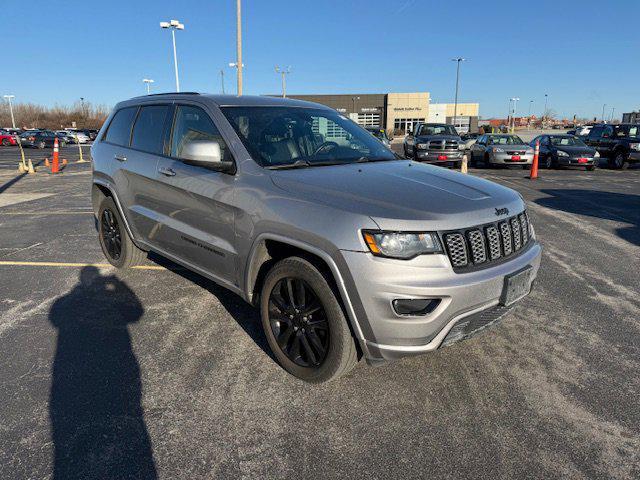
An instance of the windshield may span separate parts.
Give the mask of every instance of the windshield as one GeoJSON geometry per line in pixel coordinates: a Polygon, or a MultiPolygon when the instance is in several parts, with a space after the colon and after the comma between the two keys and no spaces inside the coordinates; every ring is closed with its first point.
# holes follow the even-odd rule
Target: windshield
{"type": "Polygon", "coordinates": [[[458,134],[454,127],[450,125],[421,125],[417,134],[419,136],[447,135],[457,136],[458,134]]]}
{"type": "Polygon", "coordinates": [[[243,143],[254,159],[264,167],[274,167],[291,165],[300,166],[324,165],[397,159],[394,154],[368,132],[338,113],[330,110],[295,107],[222,107],[222,111],[233,127],[243,143]]]}
{"type": "Polygon", "coordinates": [[[489,137],[488,141],[488,145],[523,145],[524,143],[520,137],[513,135],[504,135],[502,136],[493,136],[489,137]]]}
{"type": "Polygon", "coordinates": [[[549,136],[551,143],[555,146],[586,146],[583,141],[575,137],[553,136],[549,136]]]}

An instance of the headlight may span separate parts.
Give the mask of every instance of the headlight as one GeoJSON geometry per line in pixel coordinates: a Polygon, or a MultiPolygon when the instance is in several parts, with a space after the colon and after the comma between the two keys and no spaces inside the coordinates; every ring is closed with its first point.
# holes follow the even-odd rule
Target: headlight
{"type": "Polygon", "coordinates": [[[364,231],[363,234],[367,246],[374,255],[401,259],[410,259],[416,256],[424,254],[441,253],[442,249],[438,236],[434,233],[410,233],[392,232],[364,231]]]}
{"type": "Polygon", "coordinates": [[[632,143],[629,145],[632,150],[640,151],[640,143],[632,143]]]}
{"type": "Polygon", "coordinates": [[[557,152],[558,157],[567,157],[569,156],[566,152],[559,150],[557,152]]]}
{"type": "Polygon", "coordinates": [[[416,145],[416,148],[421,149],[428,149],[429,144],[427,143],[420,143],[416,145]]]}
{"type": "Polygon", "coordinates": [[[503,153],[505,150],[503,148],[497,147],[493,147],[493,151],[497,153],[503,153]]]}

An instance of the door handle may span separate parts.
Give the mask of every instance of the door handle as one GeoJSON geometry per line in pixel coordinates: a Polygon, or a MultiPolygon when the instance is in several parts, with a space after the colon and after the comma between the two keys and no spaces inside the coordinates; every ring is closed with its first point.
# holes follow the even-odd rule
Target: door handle
{"type": "Polygon", "coordinates": [[[121,155],[117,154],[115,154],[114,157],[117,161],[124,162],[127,160],[126,156],[121,155]]]}
{"type": "Polygon", "coordinates": [[[176,174],[176,172],[170,168],[163,168],[165,167],[158,169],[158,172],[166,176],[175,176],[176,174]]]}

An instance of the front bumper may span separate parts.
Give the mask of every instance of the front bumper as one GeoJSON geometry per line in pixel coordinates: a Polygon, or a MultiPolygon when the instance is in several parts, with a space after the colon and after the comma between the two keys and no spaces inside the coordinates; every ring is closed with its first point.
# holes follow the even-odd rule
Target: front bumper
{"type": "Polygon", "coordinates": [[[534,154],[529,154],[519,155],[520,159],[518,160],[512,160],[514,155],[506,153],[491,153],[489,157],[490,164],[509,165],[532,165],[534,154]]]}
{"type": "Polygon", "coordinates": [[[591,157],[558,157],[557,160],[557,164],[563,166],[591,166],[597,163],[595,158],[591,157]],[[586,159],[586,161],[579,162],[579,159],[586,159]]]}
{"type": "Polygon", "coordinates": [[[425,163],[442,163],[461,161],[464,152],[460,150],[423,150],[415,149],[415,160],[425,163]]]}
{"type": "Polygon", "coordinates": [[[631,151],[628,156],[628,160],[634,162],[640,162],[640,151],[631,151]]]}
{"type": "Polygon", "coordinates": [[[527,267],[532,266],[531,281],[535,279],[540,264],[541,246],[533,240],[524,250],[507,262],[480,270],[464,273],[454,273],[447,255],[424,255],[408,261],[397,260],[375,257],[368,253],[347,251],[341,252],[352,274],[355,291],[349,293],[351,298],[357,296],[362,308],[358,320],[359,324],[367,323],[364,331],[368,332],[361,344],[369,361],[374,362],[386,361],[433,350],[439,348],[450,330],[462,319],[499,306],[506,276],[527,267]],[[408,316],[398,315],[392,305],[393,299],[430,298],[440,299],[438,306],[430,313],[420,316],[408,316]]]}

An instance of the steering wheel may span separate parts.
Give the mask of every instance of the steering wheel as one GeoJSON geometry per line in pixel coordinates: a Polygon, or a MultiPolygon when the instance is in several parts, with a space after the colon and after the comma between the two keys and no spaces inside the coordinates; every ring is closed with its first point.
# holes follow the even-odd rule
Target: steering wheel
{"type": "Polygon", "coordinates": [[[336,142],[330,141],[325,141],[315,150],[314,155],[318,155],[320,153],[326,153],[331,150],[340,146],[336,142]]]}

